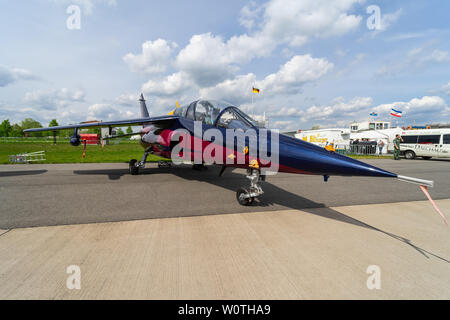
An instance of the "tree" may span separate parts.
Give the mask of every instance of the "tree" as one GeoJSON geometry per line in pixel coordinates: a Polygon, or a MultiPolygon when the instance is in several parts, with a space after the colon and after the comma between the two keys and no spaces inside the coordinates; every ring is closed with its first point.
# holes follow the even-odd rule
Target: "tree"
{"type": "Polygon", "coordinates": [[[124,135],[124,133],[122,129],[123,128],[118,128],[116,132],[116,135],[124,135]]]}
{"type": "Polygon", "coordinates": [[[86,131],[91,134],[96,134],[100,136],[101,136],[101,128],[90,128],[86,131]]]}
{"type": "Polygon", "coordinates": [[[49,127],[54,127],[59,126],[59,125],[56,119],[55,119],[51,120],[51,122],[49,123],[49,127]]]}
{"type": "MultiPolygon", "coordinates": [[[[49,122],[49,127],[55,127],[59,125],[56,119],[52,119],[50,123],[49,122]]],[[[53,143],[56,144],[56,138],[57,134],[56,131],[53,131],[53,143]]]]}
{"type": "Polygon", "coordinates": [[[0,125],[0,136],[3,137],[9,137],[11,133],[12,129],[12,127],[8,119],[5,119],[0,125]]]}
{"type": "Polygon", "coordinates": [[[311,130],[319,130],[320,128],[320,126],[318,125],[314,125],[316,126],[313,126],[311,130]]]}
{"type": "MultiPolygon", "coordinates": [[[[42,128],[42,125],[37,121],[31,118],[28,118],[24,120],[21,122],[22,131],[23,130],[34,128],[42,128]]],[[[36,137],[42,137],[44,133],[40,132],[35,132],[37,133],[30,134],[36,137]]]]}
{"type": "Polygon", "coordinates": [[[24,135],[22,127],[18,124],[14,124],[12,127],[10,135],[12,137],[23,137],[24,135]]]}
{"type": "Polygon", "coordinates": [[[133,133],[133,128],[132,130],[131,126],[129,126],[126,131],[127,134],[129,134],[133,133]]]}

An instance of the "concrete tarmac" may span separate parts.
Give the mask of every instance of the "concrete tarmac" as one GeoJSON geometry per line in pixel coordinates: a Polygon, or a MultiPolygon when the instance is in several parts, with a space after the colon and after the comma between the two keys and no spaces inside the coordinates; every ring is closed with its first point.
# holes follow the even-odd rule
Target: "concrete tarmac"
{"type": "MultiPolygon", "coordinates": [[[[263,187],[265,193],[257,204],[251,207],[241,207],[236,200],[235,191],[240,187],[249,185],[243,170],[227,171],[223,177],[218,177],[220,168],[210,167],[208,171],[197,172],[186,166],[159,170],[154,163],[143,171],[143,175],[133,176],[128,174],[127,164],[65,164],[61,165],[0,165],[0,229],[107,222],[208,215],[283,210],[291,209],[298,210],[313,208],[424,200],[425,196],[417,186],[401,182],[395,179],[383,178],[331,177],[329,183],[323,183],[323,177],[287,174],[280,174],[268,178],[263,187]]],[[[417,160],[413,161],[403,160],[399,161],[374,159],[366,162],[398,174],[431,180],[435,180],[435,188],[429,191],[435,199],[450,199],[450,160],[429,161],[417,160]]]]}
{"type": "MultiPolygon", "coordinates": [[[[15,229],[0,235],[0,299],[450,299],[450,232],[428,201],[325,208],[217,215],[108,223],[15,229]],[[67,273],[67,268],[74,265],[79,267],[80,290],[67,288],[67,281],[71,275],[67,273]],[[366,284],[372,284],[373,270],[377,272],[379,289],[366,284]]],[[[444,212],[450,212],[450,200],[439,200],[438,204],[444,212]]]]}
{"type": "MultiPolygon", "coordinates": [[[[229,171],[220,179],[216,167],[199,173],[185,166],[161,170],[152,165],[139,176],[129,176],[126,164],[75,164],[63,165],[0,166],[0,299],[358,299],[450,299],[450,242],[449,231],[431,205],[416,186],[389,179],[350,178],[332,177],[328,184],[319,177],[281,174],[269,178],[263,186],[266,193],[254,207],[241,207],[235,201],[235,189],[248,183],[241,170],[229,171]],[[67,268],[73,264],[81,269],[81,290],[70,290],[67,286],[67,268]],[[369,266],[380,271],[380,290],[367,288],[369,266]]],[[[436,186],[431,193],[448,218],[450,210],[450,161],[411,161],[369,160],[372,164],[403,175],[435,180],[436,186]]]]}

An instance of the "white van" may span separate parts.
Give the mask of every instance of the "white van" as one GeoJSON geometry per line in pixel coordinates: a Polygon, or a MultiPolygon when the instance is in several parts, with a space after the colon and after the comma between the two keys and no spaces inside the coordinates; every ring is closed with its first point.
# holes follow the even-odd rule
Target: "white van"
{"type": "Polygon", "coordinates": [[[433,158],[450,158],[450,129],[429,129],[425,130],[413,130],[403,131],[401,136],[403,140],[400,147],[401,154],[404,154],[406,159],[413,159],[417,157],[421,157],[427,160],[433,158]]]}

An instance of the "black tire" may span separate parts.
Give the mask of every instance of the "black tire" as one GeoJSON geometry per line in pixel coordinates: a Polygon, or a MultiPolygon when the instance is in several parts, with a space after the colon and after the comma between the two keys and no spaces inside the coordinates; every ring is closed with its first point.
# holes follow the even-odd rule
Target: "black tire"
{"type": "Polygon", "coordinates": [[[411,160],[415,159],[416,155],[413,151],[409,150],[405,152],[405,158],[409,160],[411,160]]]}
{"type": "Polygon", "coordinates": [[[254,202],[254,197],[246,198],[242,198],[241,195],[249,193],[248,192],[246,189],[242,188],[241,188],[237,190],[236,195],[237,200],[240,205],[245,206],[249,206],[253,204],[254,202]]]}
{"type": "Polygon", "coordinates": [[[129,171],[131,175],[138,175],[139,173],[139,167],[135,165],[137,164],[135,163],[139,162],[135,159],[131,159],[133,160],[130,160],[129,165],[129,171]]]}
{"type": "Polygon", "coordinates": [[[426,156],[428,157],[423,156],[425,157],[421,157],[425,160],[429,160],[433,158],[428,156],[426,156]]]}

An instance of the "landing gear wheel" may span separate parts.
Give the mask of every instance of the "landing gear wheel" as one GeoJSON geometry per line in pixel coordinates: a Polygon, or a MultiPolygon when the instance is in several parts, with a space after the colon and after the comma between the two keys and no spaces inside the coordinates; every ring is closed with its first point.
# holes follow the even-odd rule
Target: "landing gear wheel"
{"type": "Polygon", "coordinates": [[[137,162],[139,162],[135,159],[131,159],[133,160],[130,160],[129,165],[129,171],[131,175],[138,175],[139,173],[139,167],[137,166],[137,162]]]}
{"type": "Polygon", "coordinates": [[[237,190],[236,197],[239,204],[245,206],[249,206],[253,204],[254,202],[254,197],[246,197],[247,194],[248,196],[248,192],[246,189],[242,188],[241,188],[237,190]]]}
{"type": "Polygon", "coordinates": [[[405,152],[405,158],[411,160],[413,160],[415,157],[416,156],[414,152],[409,150],[405,152]]]}

